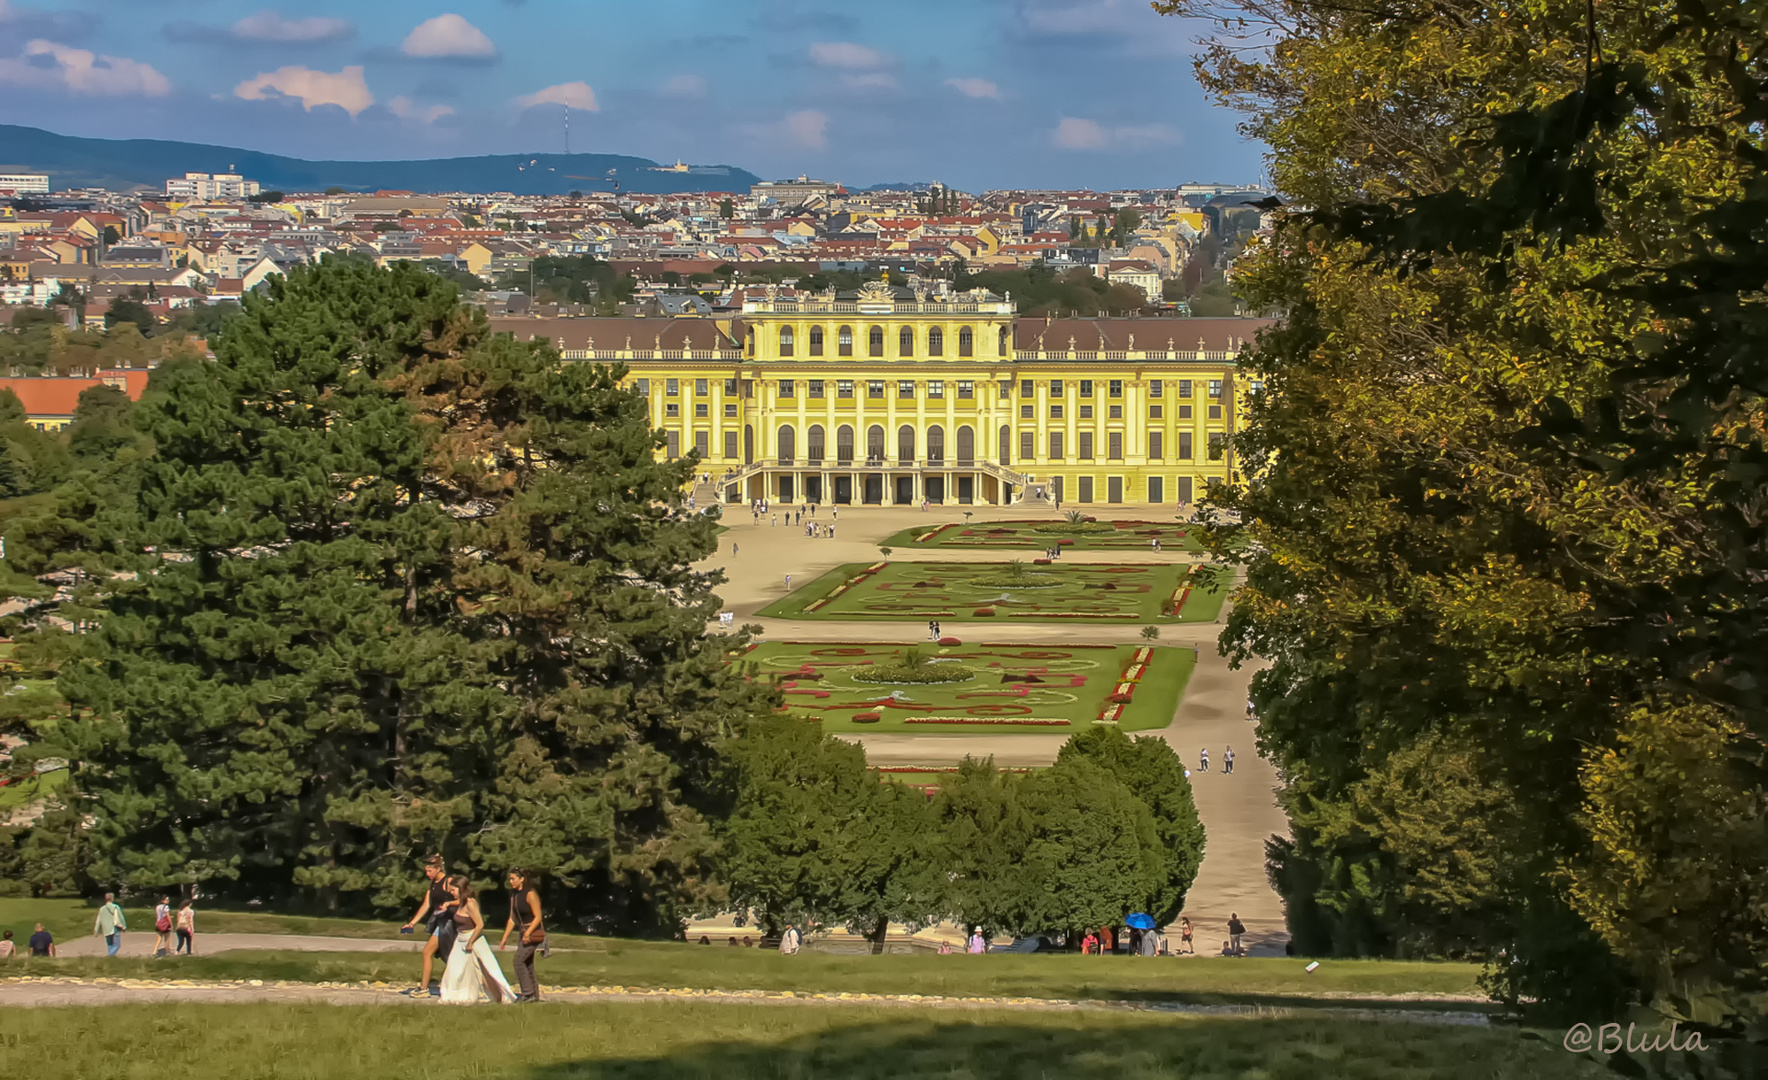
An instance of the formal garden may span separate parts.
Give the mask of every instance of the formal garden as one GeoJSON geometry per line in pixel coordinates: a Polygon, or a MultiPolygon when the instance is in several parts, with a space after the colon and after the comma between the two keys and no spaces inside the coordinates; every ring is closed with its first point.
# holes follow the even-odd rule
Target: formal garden
{"type": "Polygon", "coordinates": [[[1066,550],[1150,550],[1156,540],[1164,551],[1201,552],[1195,527],[1185,522],[1136,520],[1099,521],[1077,514],[1063,520],[1019,520],[976,522],[955,522],[903,530],[883,542],[886,546],[908,548],[961,549],[1043,549],[1058,545],[1066,550]]]}
{"type": "Polygon", "coordinates": [[[1194,578],[1192,568],[1178,564],[1068,564],[1041,561],[987,563],[881,562],[840,566],[757,613],[762,617],[832,620],[1047,621],[1102,625],[1215,621],[1220,612],[1227,590],[1194,578]]]}
{"type": "Polygon", "coordinates": [[[980,731],[1075,733],[1102,722],[1132,731],[1165,727],[1170,721],[1195,664],[1194,650],[1123,645],[1051,645],[973,644],[911,647],[875,643],[771,642],[753,646],[736,660],[750,674],[777,686],[791,715],[820,723],[826,731],[876,731],[976,733],[980,731]]]}

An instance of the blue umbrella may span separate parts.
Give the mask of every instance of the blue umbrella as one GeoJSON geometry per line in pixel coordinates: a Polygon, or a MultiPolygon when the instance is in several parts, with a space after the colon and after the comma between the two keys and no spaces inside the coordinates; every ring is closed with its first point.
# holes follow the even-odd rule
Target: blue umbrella
{"type": "Polygon", "coordinates": [[[1155,928],[1155,922],[1149,915],[1142,913],[1128,915],[1125,921],[1129,927],[1145,930],[1151,930],[1155,928]]]}

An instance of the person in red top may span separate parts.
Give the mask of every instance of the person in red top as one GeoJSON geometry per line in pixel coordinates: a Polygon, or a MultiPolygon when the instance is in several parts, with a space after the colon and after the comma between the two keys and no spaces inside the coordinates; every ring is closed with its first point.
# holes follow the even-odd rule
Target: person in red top
{"type": "Polygon", "coordinates": [[[1081,944],[1083,955],[1092,955],[1098,947],[1098,940],[1092,932],[1089,930],[1083,939],[1081,944]]]}

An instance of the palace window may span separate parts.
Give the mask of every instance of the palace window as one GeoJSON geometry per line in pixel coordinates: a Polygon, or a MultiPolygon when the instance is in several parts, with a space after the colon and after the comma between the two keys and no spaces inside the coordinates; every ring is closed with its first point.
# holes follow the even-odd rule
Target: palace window
{"type": "Polygon", "coordinates": [[[1020,396],[1025,397],[1032,397],[1035,393],[1035,387],[1032,380],[1022,380],[1020,386],[1020,396]]]}
{"type": "Polygon", "coordinates": [[[1192,380],[1182,378],[1179,382],[1179,389],[1178,396],[1181,398],[1191,398],[1193,394],[1192,384],[1192,380]]]}
{"type": "Polygon", "coordinates": [[[1163,458],[1163,433],[1157,431],[1148,433],[1148,458],[1157,460],[1163,458]]]}
{"type": "Polygon", "coordinates": [[[1011,381],[1003,380],[997,383],[998,394],[1003,399],[1011,397],[1013,385],[1011,381]]]}
{"type": "Polygon", "coordinates": [[[1029,404],[1025,404],[1020,406],[1020,417],[1023,419],[1034,419],[1035,415],[1035,406],[1029,404]]]}
{"type": "Polygon", "coordinates": [[[1122,419],[1123,413],[1123,405],[1109,405],[1108,418],[1113,419],[1122,419]]]}
{"type": "Polygon", "coordinates": [[[807,380],[807,394],[810,399],[823,399],[825,396],[825,385],[824,380],[817,379],[807,380]]]}
{"type": "Polygon", "coordinates": [[[1209,380],[1208,385],[1208,396],[1213,399],[1220,399],[1223,395],[1223,380],[1209,380]]]}
{"type": "Polygon", "coordinates": [[[959,329],[958,338],[958,356],[963,357],[973,357],[973,344],[974,336],[971,328],[966,326],[959,329]]]}
{"type": "Polygon", "coordinates": [[[1223,414],[1223,406],[1219,405],[1210,405],[1208,408],[1208,417],[1211,419],[1221,419],[1223,414]]]}
{"type": "Polygon", "coordinates": [[[944,380],[930,380],[927,385],[927,397],[930,399],[943,399],[944,395],[944,380]]]}
{"type": "Polygon", "coordinates": [[[1079,406],[1079,419],[1092,419],[1094,415],[1092,405],[1088,404],[1079,406]]]}
{"type": "Polygon", "coordinates": [[[1163,381],[1159,379],[1149,380],[1149,398],[1159,398],[1163,396],[1163,381]]]}
{"type": "Polygon", "coordinates": [[[824,347],[824,332],[821,326],[813,326],[809,332],[809,355],[815,357],[822,356],[824,347]]]}
{"type": "Polygon", "coordinates": [[[1180,432],[1178,436],[1178,458],[1182,460],[1189,460],[1193,458],[1193,434],[1189,432],[1180,432]]]}
{"type": "Polygon", "coordinates": [[[703,430],[694,432],[695,448],[695,452],[703,459],[709,456],[709,441],[710,433],[706,431],[703,430]]]}
{"type": "Polygon", "coordinates": [[[736,396],[738,389],[738,384],[735,378],[724,380],[724,394],[727,396],[736,396]]]}
{"type": "Polygon", "coordinates": [[[1063,433],[1059,431],[1051,431],[1049,435],[1049,460],[1054,461],[1064,460],[1064,446],[1063,433]]]}
{"type": "Polygon", "coordinates": [[[1247,391],[1248,395],[1256,395],[1262,392],[1263,384],[1261,380],[1249,380],[1247,384],[1247,391]]]}
{"type": "Polygon", "coordinates": [[[1225,434],[1220,432],[1211,432],[1208,436],[1208,456],[1211,461],[1223,460],[1225,452],[1225,434]]]}
{"type": "Polygon", "coordinates": [[[636,392],[641,396],[648,396],[650,391],[650,380],[647,378],[636,379],[634,384],[636,392]]]}
{"type": "Polygon", "coordinates": [[[738,446],[737,433],[733,430],[727,430],[723,436],[724,458],[729,459],[735,459],[738,455],[738,446]]]}
{"type": "Polygon", "coordinates": [[[695,382],[695,396],[707,396],[709,392],[709,384],[707,379],[697,379],[695,382]]]}
{"type": "Polygon", "coordinates": [[[825,435],[824,428],[819,425],[812,425],[807,432],[807,450],[810,463],[819,464],[825,455],[825,435]]]}
{"type": "Polygon", "coordinates": [[[1019,447],[1019,453],[1022,463],[1029,463],[1033,460],[1035,452],[1035,433],[1028,430],[1020,432],[1019,447]]]}
{"type": "Polygon", "coordinates": [[[792,357],[794,353],[794,336],[791,327],[782,327],[779,332],[779,356],[784,357],[792,357]]]}
{"type": "Polygon", "coordinates": [[[998,340],[999,348],[999,356],[1006,357],[1010,355],[1010,332],[1006,327],[1002,327],[999,332],[998,340]]]}
{"type": "Polygon", "coordinates": [[[1094,395],[1093,380],[1083,379],[1079,381],[1079,396],[1083,398],[1090,398],[1094,395]]]}
{"type": "Polygon", "coordinates": [[[735,418],[738,414],[738,405],[733,402],[724,404],[724,416],[730,418],[735,418]]]}
{"type": "Polygon", "coordinates": [[[782,425],[778,431],[778,456],[782,464],[792,464],[795,456],[795,429],[789,425],[782,425]]]}
{"type": "Polygon", "coordinates": [[[958,381],[957,386],[957,397],[961,400],[973,400],[975,396],[975,385],[973,381],[958,381]]]}
{"type": "Polygon", "coordinates": [[[929,331],[928,342],[928,356],[933,357],[943,356],[943,330],[939,327],[934,327],[929,331]]]}
{"type": "Polygon", "coordinates": [[[678,418],[680,414],[680,406],[676,403],[666,403],[665,408],[665,418],[678,418]]]}
{"type": "Polygon", "coordinates": [[[695,406],[695,416],[699,418],[704,418],[709,416],[709,408],[707,404],[698,402],[695,406]]]}
{"type": "Polygon", "coordinates": [[[1061,397],[1064,393],[1064,381],[1060,379],[1055,379],[1050,381],[1050,388],[1049,392],[1052,397],[1061,397]]]}
{"type": "Polygon", "coordinates": [[[909,380],[898,380],[898,399],[911,400],[915,398],[915,385],[913,381],[909,380]]]}
{"type": "Polygon", "coordinates": [[[884,389],[885,383],[881,380],[870,380],[868,383],[868,399],[881,400],[885,397],[884,389]]]}
{"type": "Polygon", "coordinates": [[[1112,398],[1121,398],[1123,395],[1123,380],[1108,380],[1108,396],[1112,398]]]}
{"type": "Polygon", "coordinates": [[[675,379],[666,379],[666,385],[665,392],[667,396],[677,396],[679,392],[679,382],[675,379]]]}
{"type": "Polygon", "coordinates": [[[1110,432],[1108,436],[1108,460],[1123,460],[1123,434],[1119,432],[1110,432]]]}
{"type": "Polygon", "coordinates": [[[911,327],[904,327],[899,330],[899,355],[905,357],[912,357],[914,353],[914,333],[911,327]]]}
{"type": "Polygon", "coordinates": [[[1163,416],[1163,406],[1159,405],[1150,405],[1149,414],[1150,419],[1161,419],[1163,416]]]}
{"type": "Polygon", "coordinates": [[[778,397],[782,399],[789,399],[794,398],[795,394],[794,380],[786,379],[778,382],[778,397]]]}
{"type": "Polygon", "coordinates": [[[680,457],[680,433],[675,431],[668,431],[666,435],[666,459],[673,460],[680,457]]]}
{"type": "Polygon", "coordinates": [[[1079,432],[1078,457],[1082,460],[1091,460],[1094,456],[1094,438],[1092,432],[1079,432]]]}
{"type": "Polygon", "coordinates": [[[837,399],[851,400],[854,396],[854,384],[853,380],[837,380],[836,389],[836,395],[837,399]]]}
{"type": "Polygon", "coordinates": [[[1064,406],[1059,404],[1054,404],[1050,406],[1050,419],[1063,419],[1063,414],[1064,406]]]}
{"type": "Polygon", "coordinates": [[[927,450],[928,460],[933,463],[943,462],[945,455],[944,430],[939,424],[928,427],[927,434],[927,450]]]}
{"type": "Polygon", "coordinates": [[[841,326],[838,331],[838,356],[849,357],[853,355],[853,336],[851,326],[841,326]]]}
{"type": "Polygon", "coordinates": [[[1190,405],[1181,405],[1179,408],[1179,419],[1191,419],[1193,415],[1193,407],[1190,405]]]}
{"type": "Polygon", "coordinates": [[[870,357],[884,357],[884,329],[880,326],[875,325],[870,328],[868,336],[868,351],[870,357]]]}

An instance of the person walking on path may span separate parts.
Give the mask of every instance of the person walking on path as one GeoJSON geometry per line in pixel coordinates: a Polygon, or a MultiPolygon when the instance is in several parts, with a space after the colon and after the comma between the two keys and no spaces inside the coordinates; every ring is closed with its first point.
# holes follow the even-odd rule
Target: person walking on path
{"type": "Polygon", "coordinates": [[[929,641],[936,640],[936,625],[933,620],[929,620],[928,627],[929,641]]]}
{"type": "Polygon", "coordinates": [[[41,922],[35,924],[35,929],[27,944],[30,956],[35,957],[52,958],[56,956],[56,948],[52,934],[46,930],[41,922]]]}
{"type": "Polygon", "coordinates": [[[168,957],[172,954],[174,922],[168,896],[163,896],[154,909],[154,927],[156,934],[154,958],[168,957]]]}
{"type": "Polygon", "coordinates": [[[500,950],[506,948],[511,932],[519,931],[518,944],[514,967],[519,987],[518,1004],[540,1001],[540,991],[534,967],[536,952],[546,950],[546,936],[542,917],[543,913],[536,882],[528,872],[518,870],[509,872],[510,906],[509,918],[499,945],[500,950]]]}
{"type": "Polygon", "coordinates": [[[1207,747],[1200,749],[1200,764],[1199,771],[1206,772],[1209,770],[1209,757],[1207,747]]]}
{"type": "Polygon", "coordinates": [[[107,956],[114,957],[118,955],[122,942],[122,934],[128,929],[122,908],[115,901],[114,894],[107,892],[105,896],[105,902],[100,908],[95,919],[94,934],[105,939],[107,956]]]}
{"type": "Polygon", "coordinates": [[[182,903],[176,915],[175,924],[177,939],[177,952],[187,956],[194,955],[194,912],[191,900],[187,898],[182,903]]]}
{"type": "Polygon", "coordinates": [[[788,592],[791,587],[792,575],[788,573],[785,576],[785,587],[788,592]]]}
{"type": "Polygon", "coordinates": [[[739,545],[733,541],[732,549],[732,553],[733,557],[737,556],[739,549],[739,545]]]}
{"type": "MultiPolygon", "coordinates": [[[[418,923],[425,921],[429,935],[422,949],[422,975],[420,985],[410,992],[410,996],[423,997],[430,996],[430,983],[436,956],[441,952],[446,962],[447,952],[443,949],[444,925],[452,927],[452,920],[446,917],[446,910],[453,900],[445,885],[445,870],[442,855],[429,856],[425,863],[424,874],[428,882],[424,897],[414,915],[401,929],[401,933],[410,933],[418,923]]],[[[450,940],[447,944],[452,944],[453,933],[448,933],[450,940]]]]}
{"type": "Polygon", "coordinates": [[[796,955],[800,950],[802,942],[801,932],[794,925],[788,925],[783,932],[777,950],[784,955],[796,955]]]}
{"type": "Polygon", "coordinates": [[[975,929],[969,937],[966,950],[968,954],[984,954],[987,950],[987,943],[979,929],[975,929]]]}
{"type": "Polygon", "coordinates": [[[1231,912],[1230,918],[1227,925],[1230,936],[1229,943],[1233,956],[1244,956],[1245,952],[1242,942],[1242,938],[1245,932],[1244,924],[1239,920],[1237,913],[1231,912]]]}
{"type": "Polygon", "coordinates": [[[1223,758],[1224,774],[1230,774],[1233,772],[1235,757],[1232,747],[1228,746],[1225,750],[1223,758]]]}
{"type": "Polygon", "coordinates": [[[1195,954],[1193,939],[1194,931],[1191,921],[1187,918],[1181,918],[1181,948],[1183,952],[1195,954]]]}

